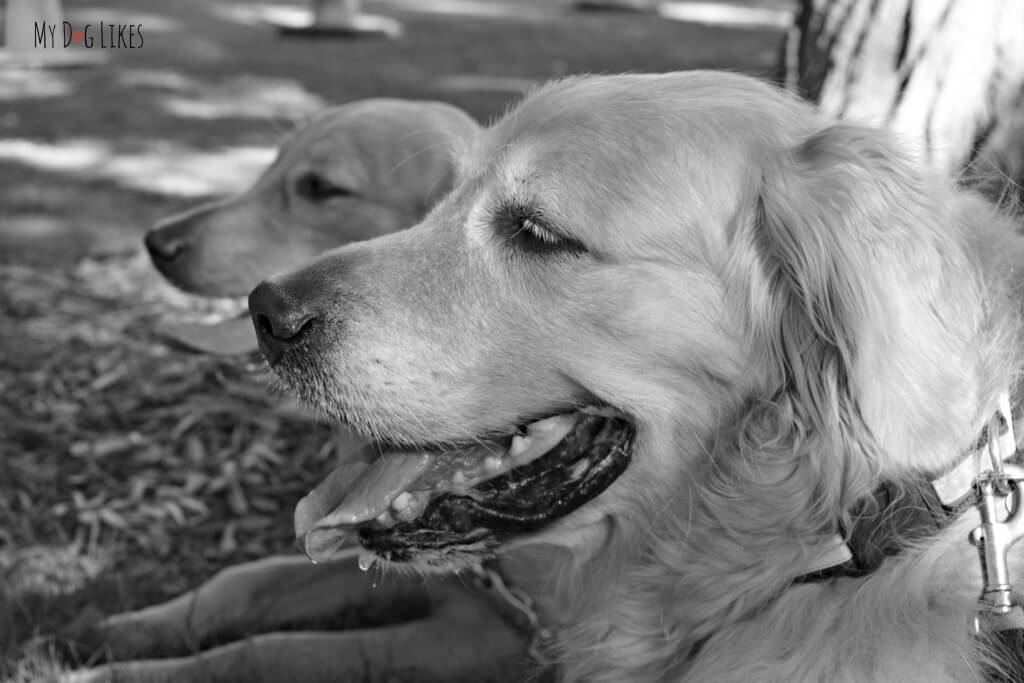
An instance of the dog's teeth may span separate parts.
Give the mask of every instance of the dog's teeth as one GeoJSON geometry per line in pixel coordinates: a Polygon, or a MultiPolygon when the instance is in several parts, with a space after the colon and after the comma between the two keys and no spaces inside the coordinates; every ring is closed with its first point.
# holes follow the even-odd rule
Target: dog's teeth
{"type": "Polygon", "coordinates": [[[362,552],[358,558],[358,566],[361,571],[366,572],[370,570],[375,564],[378,558],[371,552],[362,552]]]}
{"type": "Polygon", "coordinates": [[[388,527],[395,525],[395,520],[391,515],[390,511],[386,510],[381,513],[375,518],[377,522],[383,526],[388,527]]]}
{"type": "Polygon", "coordinates": [[[536,437],[540,437],[558,431],[567,433],[576,422],[576,415],[569,413],[557,415],[526,425],[529,436],[536,437]]]}
{"type": "Polygon", "coordinates": [[[570,481],[578,481],[590,468],[590,463],[586,458],[576,463],[573,467],[570,473],[570,481]]]}
{"type": "Polygon", "coordinates": [[[397,520],[404,522],[411,521],[419,516],[425,508],[429,498],[429,494],[403,492],[392,504],[394,516],[397,520]]]}
{"type": "Polygon", "coordinates": [[[510,457],[515,457],[525,452],[529,446],[530,441],[529,437],[519,436],[521,435],[514,435],[508,453],[510,457]]]}
{"type": "Polygon", "coordinates": [[[485,470],[490,473],[496,473],[502,469],[502,460],[494,455],[485,457],[483,464],[485,470]]]}
{"type": "Polygon", "coordinates": [[[561,414],[529,424],[526,428],[527,432],[526,436],[517,435],[513,437],[508,454],[512,466],[518,466],[534,460],[549,451],[571,432],[578,418],[575,414],[561,414]]]}
{"type": "Polygon", "coordinates": [[[461,470],[456,470],[453,474],[451,478],[451,482],[457,485],[462,485],[466,483],[466,477],[465,473],[461,470]]]}
{"type": "Polygon", "coordinates": [[[391,503],[391,507],[396,513],[403,510],[410,504],[413,495],[406,491],[399,494],[391,503]]]}

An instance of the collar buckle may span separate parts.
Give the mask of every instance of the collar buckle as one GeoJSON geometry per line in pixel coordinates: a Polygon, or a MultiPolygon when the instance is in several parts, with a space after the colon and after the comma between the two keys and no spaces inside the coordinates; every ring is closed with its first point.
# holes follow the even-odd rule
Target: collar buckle
{"type": "Polygon", "coordinates": [[[1007,628],[1018,628],[1024,625],[1024,595],[1014,590],[1011,583],[1007,555],[1010,548],[1024,536],[1024,484],[1024,467],[1003,462],[999,457],[999,469],[980,474],[977,481],[978,499],[977,506],[983,523],[972,531],[969,539],[980,551],[985,583],[980,597],[979,612],[974,621],[974,630],[1001,630],[1007,628]]]}

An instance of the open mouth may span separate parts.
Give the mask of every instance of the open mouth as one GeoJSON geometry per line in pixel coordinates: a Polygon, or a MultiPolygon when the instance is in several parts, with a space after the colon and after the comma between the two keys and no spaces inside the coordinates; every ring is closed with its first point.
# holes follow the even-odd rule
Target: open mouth
{"type": "Polygon", "coordinates": [[[572,512],[605,490],[628,466],[635,429],[631,422],[610,408],[585,408],[532,422],[506,436],[456,448],[390,450],[371,462],[343,463],[297,505],[294,517],[299,545],[313,561],[327,560],[355,533],[361,545],[386,560],[400,562],[416,560],[443,566],[466,556],[485,557],[513,537],[537,531],[572,512]]]}

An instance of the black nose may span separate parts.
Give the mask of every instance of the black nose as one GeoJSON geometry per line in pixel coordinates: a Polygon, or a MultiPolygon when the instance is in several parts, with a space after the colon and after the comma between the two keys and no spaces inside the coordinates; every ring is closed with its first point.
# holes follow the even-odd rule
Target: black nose
{"type": "Polygon", "coordinates": [[[147,232],[144,239],[146,247],[155,263],[168,263],[176,259],[185,249],[185,241],[180,235],[176,235],[173,231],[158,225],[147,232]]]}
{"type": "Polygon", "coordinates": [[[293,298],[277,284],[265,280],[251,292],[248,299],[249,309],[255,329],[259,347],[269,364],[273,366],[279,361],[288,347],[299,340],[317,315],[308,302],[293,298]]]}

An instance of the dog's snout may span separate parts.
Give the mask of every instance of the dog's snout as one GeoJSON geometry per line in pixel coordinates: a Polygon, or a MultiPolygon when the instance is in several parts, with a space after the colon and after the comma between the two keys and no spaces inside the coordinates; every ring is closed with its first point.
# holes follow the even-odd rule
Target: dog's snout
{"type": "Polygon", "coordinates": [[[185,250],[186,244],[182,236],[176,234],[172,231],[158,225],[147,232],[144,239],[146,247],[152,258],[156,263],[174,261],[185,250]]]}
{"type": "Polygon", "coordinates": [[[269,281],[263,281],[249,295],[249,310],[252,318],[260,349],[271,367],[278,362],[289,345],[297,341],[308,327],[318,316],[307,301],[293,299],[281,286],[269,281]]]}

